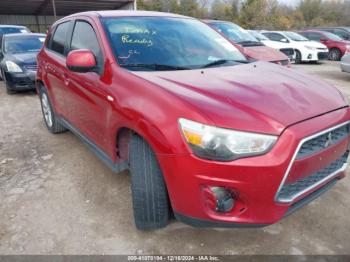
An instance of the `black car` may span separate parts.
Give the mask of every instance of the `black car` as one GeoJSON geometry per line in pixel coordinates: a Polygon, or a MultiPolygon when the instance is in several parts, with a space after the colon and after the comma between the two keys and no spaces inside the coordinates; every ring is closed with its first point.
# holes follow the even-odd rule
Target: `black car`
{"type": "Polygon", "coordinates": [[[46,35],[42,34],[34,34],[30,33],[26,34],[12,34],[4,35],[2,41],[2,46],[0,50],[0,71],[6,87],[8,95],[17,91],[35,89],[35,85],[34,83],[36,75],[37,65],[36,59],[37,55],[44,43],[46,35]]]}

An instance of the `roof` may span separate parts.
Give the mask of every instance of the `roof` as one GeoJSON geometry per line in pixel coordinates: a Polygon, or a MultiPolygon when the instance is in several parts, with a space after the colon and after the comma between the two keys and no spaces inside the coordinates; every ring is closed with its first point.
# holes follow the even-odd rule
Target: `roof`
{"type": "Polygon", "coordinates": [[[189,17],[188,17],[176,14],[163,12],[145,11],[124,10],[101,10],[103,11],[99,11],[83,12],[74,14],[71,16],[77,16],[81,15],[105,17],[148,17],[165,17],[186,18],[191,18],[189,17]]]}
{"type": "Polygon", "coordinates": [[[234,24],[232,22],[228,21],[221,20],[211,19],[206,19],[202,20],[203,22],[208,23],[231,23],[234,24]]]}
{"type": "Polygon", "coordinates": [[[0,28],[27,28],[25,26],[11,25],[0,25],[0,28]]]}
{"type": "MultiPolygon", "coordinates": [[[[134,2],[134,0],[54,0],[56,8],[56,12],[58,16],[64,16],[75,13],[80,12],[94,10],[109,10],[118,9],[126,5],[134,2]]],[[[53,15],[53,9],[52,0],[0,0],[0,15],[53,15]]]]}
{"type": "Polygon", "coordinates": [[[58,24],[65,20],[75,17],[81,16],[96,17],[149,17],[163,17],[180,18],[195,19],[195,18],[183,16],[181,15],[170,13],[161,12],[147,11],[122,10],[104,10],[102,11],[93,11],[77,13],[65,17],[57,21],[56,21],[54,25],[58,24]]]}
{"type": "Polygon", "coordinates": [[[45,34],[35,33],[16,33],[12,34],[6,34],[2,36],[8,38],[14,37],[18,37],[18,36],[22,37],[31,36],[41,36],[46,37],[46,35],[45,34]]]}

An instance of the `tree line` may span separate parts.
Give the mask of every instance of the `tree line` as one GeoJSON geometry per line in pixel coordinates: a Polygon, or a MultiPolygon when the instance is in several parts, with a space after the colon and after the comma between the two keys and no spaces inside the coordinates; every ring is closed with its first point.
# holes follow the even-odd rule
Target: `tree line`
{"type": "Polygon", "coordinates": [[[138,9],[176,13],[203,19],[216,19],[230,21],[237,23],[245,28],[254,29],[273,29],[277,30],[298,29],[309,27],[324,26],[350,26],[350,0],[301,0],[298,2],[294,0],[289,1],[292,4],[284,4],[277,0],[138,0],[138,9]]]}

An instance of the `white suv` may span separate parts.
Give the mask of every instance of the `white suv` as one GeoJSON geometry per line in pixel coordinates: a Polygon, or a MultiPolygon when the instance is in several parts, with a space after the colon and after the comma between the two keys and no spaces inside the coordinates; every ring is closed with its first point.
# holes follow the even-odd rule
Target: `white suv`
{"type": "Polygon", "coordinates": [[[278,42],[287,43],[294,48],[295,52],[295,63],[308,62],[316,62],[320,60],[324,60],[328,58],[329,51],[327,47],[321,43],[309,40],[301,35],[294,32],[288,31],[264,31],[263,34],[272,41],[278,42]]]}

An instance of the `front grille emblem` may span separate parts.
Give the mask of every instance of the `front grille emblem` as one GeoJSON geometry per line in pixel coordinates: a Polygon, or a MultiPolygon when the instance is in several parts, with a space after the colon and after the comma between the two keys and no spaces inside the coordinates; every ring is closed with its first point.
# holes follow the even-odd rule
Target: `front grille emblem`
{"type": "Polygon", "coordinates": [[[326,141],[324,145],[325,148],[329,147],[333,142],[332,137],[332,133],[330,132],[327,137],[326,141]]]}

